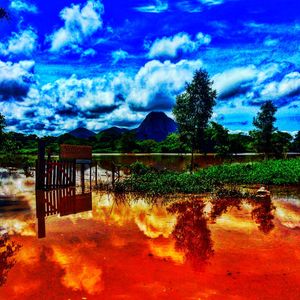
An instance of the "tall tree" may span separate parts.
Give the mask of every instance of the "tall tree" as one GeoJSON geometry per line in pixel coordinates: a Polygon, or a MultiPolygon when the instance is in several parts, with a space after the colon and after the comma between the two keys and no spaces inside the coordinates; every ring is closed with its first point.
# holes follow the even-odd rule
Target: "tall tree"
{"type": "Polygon", "coordinates": [[[277,110],[272,101],[266,101],[261,107],[257,115],[253,121],[253,125],[258,129],[252,132],[255,139],[255,147],[258,152],[263,152],[267,158],[272,151],[273,151],[272,136],[276,129],[274,125],[275,121],[276,121],[275,114],[277,110]]]}
{"type": "Polygon", "coordinates": [[[177,96],[175,105],[173,109],[173,113],[176,119],[180,136],[187,144],[191,150],[191,171],[193,170],[194,162],[194,150],[202,150],[204,147],[203,143],[205,135],[205,130],[212,115],[217,93],[213,88],[213,83],[210,79],[208,74],[205,70],[201,69],[195,72],[192,82],[186,84],[186,88],[185,92],[177,96]]]}

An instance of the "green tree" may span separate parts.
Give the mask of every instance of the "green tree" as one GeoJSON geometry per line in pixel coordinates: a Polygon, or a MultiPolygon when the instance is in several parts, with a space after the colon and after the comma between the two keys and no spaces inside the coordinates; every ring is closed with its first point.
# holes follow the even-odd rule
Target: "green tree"
{"type": "Polygon", "coordinates": [[[210,79],[208,74],[205,70],[201,69],[195,72],[192,82],[186,84],[186,88],[185,92],[177,96],[175,105],[173,109],[173,113],[176,119],[180,136],[191,149],[191,171],[193,170],[194,164],[194,150],[203,150],[204,146],[205,130],[212,115],[217,93],[213,88],[213,83],[210,79]]]}
{"type": "Polygon", "coordinates": [[[298,131],[295,136],[293,140],[292,146],[292,150],[296,152],[300,152],[300,131],[298,131]]]}
{"type": "Polygon", "coordinates": [[[140,141],[136,144],[138,144],[139,148],[140,151],[144,153],[148,153],[155,152],[157,151],[157,147],[158,143],[154,140],[150,140],[152,139],[148,140],[140,141]]]}
{"type": "Polygon", "coordinates": [[[180,153],[185,152],[190,150],[180,141],[180,136],[176,133],[172,133],[168,135],[165,140],[159,143],[160,152],[167,153],[180,153]]]}
{"type": "Polygon", "coordinates": [[[251,136],[240,133],[236,134],[229,134],[229,141],[230,153],[235,153],[233,154],[249,152],[253,151],[251,147],[252,142],[252,138],[251,136]]]}
{"type": "Polygon", "coordinates": [[[136,152],[138,147],[137,141],[136,140],[136,136],[135,132],[125,132],[121,137],[119,141],[118,142],[118,148],[121,152],[125,153],[136,152]]]}
{"type": "Polygon", "coordinates": [[[278,131],[274,133],[272,137],[273,151],[276,156],[280,157],[284,155],[285,157],[291,146],[291,142],[293,138],[289,133],[285,132],[278,131]]]}
{"type": "Polygon", "coordinates": [[[216,154],[221,156],[224,157],[228,155],[230,150],[229,143],[229,134],[228,129],[225,128],[221,125],[215,122],[211,122],[209,127],[207,131],[210,139],[211,139],[213,146],[213,150],[216,154]]]}
{"type": "Polygon", "coordinates": [[[266,101],[261,107],[257,115],[253,121],[253,125],[258,129],[251,132],[255,140],[254,142],[254,146],[257,151],[264,153],[266,158],[273,152],[273,148],[272,137],[276,129],[274,126],[275,120],[276,122],[275,114],[277,110],[272,101],[266,101]]]}

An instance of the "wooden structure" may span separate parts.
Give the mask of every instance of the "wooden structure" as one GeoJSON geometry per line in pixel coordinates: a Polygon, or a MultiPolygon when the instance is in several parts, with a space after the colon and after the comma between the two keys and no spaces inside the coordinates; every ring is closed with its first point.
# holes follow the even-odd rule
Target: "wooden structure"
{"type": "Polygon", "coordinates": [[[91,176],[92,154],[92,147],[88,146],[66,145],[61,145],[60,150],[60,159],[57,161],[52,160],[49,154],[47,161],[45,158],[45,144],[43,141],[39,141],[38,159],[36,165],[36,190],[46,190],[67,187],[76,187],[76,174],[77,166],[80,166],[81,185],[84,191],[85,185],[85,170],[86,164],[90,171],[90,187],[91,185],[91,176]]]}
{"type": "Polygon", "coordinates": [[[92,210],[92,192],[86,193],[76,194],[76,189],[69,187],[67,188],[63,188],[51,190],[36,190],[36,214],[38,221],[38,238],[42,238],[46,236],[46,228],[45,217],[52,215],[57,215],[64,216],[92,210]]]}
{"type": "Polygon", "coordinates": [[[91,146],[73,145],[62,144],[61,146],[60,144],[60,159],[65,160],[82,160],[91,161],[92,159],[92,148],[91,146]]]}

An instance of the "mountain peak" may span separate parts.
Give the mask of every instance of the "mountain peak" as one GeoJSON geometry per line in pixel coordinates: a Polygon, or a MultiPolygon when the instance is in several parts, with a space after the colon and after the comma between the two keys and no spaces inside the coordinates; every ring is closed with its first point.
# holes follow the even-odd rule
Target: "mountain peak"
{"type": "Polygon", "coordinates": [[[83,127],[79,127],[69,132],[69,134],[73,136],[74,137],[83,139],[87,139],[91,137],[97,135],[92,131],[91,131],[83,127]]]}
{"type": "Polygon", "coordinates": [[[150,112],[143,121],[137,129],[136,131],[137,137],[140,140],[152,139],[158,142],[162,141],[171,133],[175,132],[177,129],[177,125],[175,121],[167,116],[164,112],[150,112]]]}

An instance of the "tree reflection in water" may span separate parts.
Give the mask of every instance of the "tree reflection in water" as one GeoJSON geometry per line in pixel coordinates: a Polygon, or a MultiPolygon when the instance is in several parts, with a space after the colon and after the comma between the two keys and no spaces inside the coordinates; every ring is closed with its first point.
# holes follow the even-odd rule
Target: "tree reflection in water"
{"type": "MultiPolygon", "coordinates": [[[[0,236],[0,286],[4,285],[5,281],[6,282],[9,271],[12,269],[16,262],[14,258],[16,254],[19,250],[22,247],[9,239],[8,233],[0,236]]],[[[1,227],[0,230],[1,232],[1,227]]]]}
{"type": "Polygon", "coordinates": [[[255,205],[256,206],[252,211],[252,217],[259,226],[258,227],[263,233],[267,234],[272,231],[275,226],[274,225],[273,221],[274,217],[273,212],[275,209],[275,207],[272,202],[270,196],[268,196],[263,198],[252,200],[250,200],[251,204],[255,205]]]}
{"type": "Polygon", "coordinates": [[[181,202],[177,202],[168,207],[169,212],[177,215],[177,223],[173,232],[176,242],[176,248],[179,250],[184,251],[186,259],[199,269],[204,266],[207,261],[213,254],[213,244],[211,238],[211,233],[207,225],[207,220],[204,214],[204,209],[205,205],[202,200],[193,197],[192,199],[181,202]]]}
{"type": "Polygon", "coordinates": [[[272,202],[271,197],[267,195],[263,197],[256,197],[254,196],[250,197],[249,194],[246,198],[230,196],[225,196],[221,197],[219,196],[212,200],[212,208],[210,216],[212,221],[217,221],[215,220],[223,214],[227,213],[230,208],[237,208],[239,211],[241,208],[241,204],[244,202],[249,203],[253,208],[251,215],[252,217],[258,225],[258,229],[264,233],[267,234],[273,230],[274,226],[273,220],[274,218],[273,211],[276,209],[272,202]]]}
{"type": "Polygon", "coordinates": [[[233,208],[234,207],[238,209],[239,211],[241,208],[241,199],[237,198],[219,198],[212,200],[212,208],[210,216],[212,221],[216,221],[216,219],[222,215],[222,214],[227,213],[229,208],[233,208]]]}

